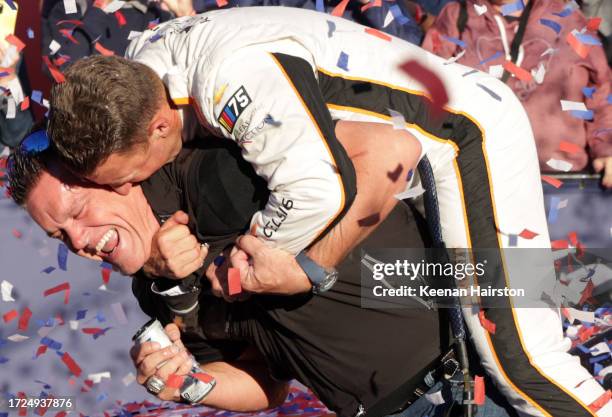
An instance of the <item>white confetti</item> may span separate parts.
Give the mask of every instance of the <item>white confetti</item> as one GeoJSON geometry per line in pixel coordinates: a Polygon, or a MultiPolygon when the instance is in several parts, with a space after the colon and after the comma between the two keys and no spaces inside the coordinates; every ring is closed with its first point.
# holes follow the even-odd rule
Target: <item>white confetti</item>
{"type": "Polygon", "coordinates": [[[394,19],[394,17],[390,10],[389,10],[386,16],[385,17],[383,24],[383,28],[386,28],[394,19]]]}
{"type": "Polygon", "coordinates": [[[578,335],[579,331],[579,327],[582,327],[580,326],[569,326],[566,330],[565,334],[568,338],[572,339],[576,339],[578,335]]]}
{"type": "Polygon", "coordinates": [[[543,52],[540,56],[542,57],[550,54],[551,55],[555,54],[558,50],[559,49],[552,48],[548,48],[547,50],[543,52]]]}
{"type": "Polygon", "coordinates": [[[546,70],[543,63],[540,63],[537,69],[532,69],[531,72],[532,75],[537,84],[542,84],[544,80],[546,72],[546,70]]]}
{"type": "Polygon", "coordinates": [[[111,310],[112,310],[118,323],[122,325],[124,325],[128,324],[128,321],[123,308],[121,304],[119,303],[113,303],[111,306],[111,310]]]}
{"type": "Polygon", "coordinates": [[[17,104],[21,103],[24,99],[24,95],[21,84],[19,80],[19,78],[14,78],[8,82],[7,88],[11,91],[11,95],[17,104]]]}
{"type": "Polygon", "coordinates": [[[70,329],[74,331],[78,330],[79,325],[79,321],[75,320],[70,320],[69,323],[70,329]]]}
{"type": "Polygon", "coordinates": [[[66,15],[67,14],[72,14],[77,13],[78,9],[77,8],[76,1],[74,0],[63,0],[64,7],[66,15]]]}
{"type": "Polygon", "coordinates": [[[478,16],[480,16],[485,13],[487,12],[487,6],[485,5],[474,4],[474,8],[478,16]]]}
{"type": "Polygon", "coordinates": [[[121,9],[125,3],[124,1],[120,0],[113,0],[112,2],[103,8],[103,11],[108,14],[113,13],[121,9]]]}
{"type": "Polygon", "coordinates": [[[600,355],[606,353],[610,353],[610,348],[606,342],[601,342],[591,347],[590,349],[592,356],[595,356],[600,355]]]}
{"type": "Polygon", "coordinates": [[[569,308],[569,306],[566,310],[569,317],[570,323],[574,323],[574,320],[578,320],[582,322],[591,323],[595,323],[595,313],[592,311],[586,311],[578,310],[574,308],[569,308]]]}
{"type": "Polygon", "coordinates": [[[466,51],[465,49],[455,56],[450,58],[444,62],[444,65],[448,65],[454,63],[465,55],[466,51]]]}
{"type": "Polygon", "coordinates": [[[441,390],[440,390],[433,393],[427,393],[425,394],[425,398],[431,403],[435,405],[444,404],[445,402],[441,390]]]}
{"type": "Polygon", "coordinates": [[[42,104],[45,108],[49,109],[50,105],[48,100],[43,98],[42,103],[42,104]]]}
{"type": "Polygon", "coordinates": [[[6,119],[14,119],[16,115],[16,103],[13,97],[9,97],[8,96],[7,101],[6,119]]]}
{"type": "Polygon", "coordinates": [[[489,68],[489,74],[494,77],[499,79],[503,76],[504,70],[503,66],[501,65],[491,65],[489,68]]]}
{"type": "Polygon", "coordinates": [[[51,51],[51,55],[55,54],[61,47],[61,44],[55,40],[53,39],[49,45],[49,50],[51,51]]]}
{"type": "Polygon", "coordinates": [[[567,207],[568,203],[568,199],[565,199],[558,202],[557,208],[560,209],[567,207]]]}
{"type": "Polygon", "coordinates": [[[6,338],[9,340],[15,342],[20,342],[30,339],[28,338],[30,337],[19,334],[15,334],[8,337],[6,338]]]}
{"type": "Polygon", "coordinates": [[[550,158],[546,163],[548,166],[556,170],[566,172],[570,171],[574,165],[566,161],[550,158]]]}
{"type": "Polygon", "coordinates": [[[134,382],[136,378],[132,372],[131,372],[122,378],[122,381],[125,386],[127,386],[134,382]]]}
{"type": "Polygon", "coordinates": [[[102,379],[102,378],[106,378],[111,379],[111,373],[108,371],[104,372],[103,372],[91,374],[88,375],[87,379],[91,380],[94,384],[100,383],[102,379]]]}
{"type": "Polygon", "coordinates": [[[573,110],[586,111],[588,110],[583,102],[577,102],[564,100],[560,100],[561,104],[562,111],[571,111],[573,110]]]}
{"type": "Polygon", "coordinates": [[[403,200],[417,197],[424,193],[425,191],[422,187],[420,183],[413,187],[406,190],[401,193],[394,195],[395,198],[399,200],[403,200]]]}
{"type": "Polygon", "coordinates": [[[401,130],[405,129],[406,125],[406,123],[404,117],[401,113],[391,109],[388,109],[390,116],[391,114],[392,123],[395,131],[396,130],[401,130]]]}
{"type": "Polygon", "coordinates": [[[139,31],[130,31],[127,38],[128,40],[132,40],[138,37],[143,33],[139,31]]]}
{"type": "MultiPolygon", "coordinates": [[[[3,280],[0,284],[0,290],[2,298],[2,301],[7,302],[11,302],[16,300],[12,297],[12,293],[13,285],[9,282],[5,280],[3,280]]],[[[612,229],[611,232],[612,234],[612,229]]]]}

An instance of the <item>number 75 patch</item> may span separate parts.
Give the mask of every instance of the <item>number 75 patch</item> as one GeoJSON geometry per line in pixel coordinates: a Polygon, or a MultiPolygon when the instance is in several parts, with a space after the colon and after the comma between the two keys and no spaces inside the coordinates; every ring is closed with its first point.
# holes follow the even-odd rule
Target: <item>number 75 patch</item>
{"type": "Polygon", "coordinates": [[[218,118],[220,125],[224,127],[227,132],[231,134],[234,128],[236,122],[242,113],[252,102],[250,97],[242,85],[229,99],[223,109],[218,118]]]}

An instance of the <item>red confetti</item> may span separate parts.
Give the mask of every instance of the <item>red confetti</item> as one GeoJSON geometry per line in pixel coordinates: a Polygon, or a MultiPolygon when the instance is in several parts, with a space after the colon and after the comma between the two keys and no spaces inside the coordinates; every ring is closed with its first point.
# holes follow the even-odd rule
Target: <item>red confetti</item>
{"type": "Polygon", "coordinates": [[[27,307],[26,306],[19,320],[19,322],[18,329],[21,330],[26,331],[28,328],[29,321],[32,315],[32,314],[31,310],[27,307]]]}
{"type": "Polygon", "coordinates": [[[103,332],[103,329],[101,328],[84,328],[82,329],[83,333],[88,334],[96,335],[103,332]]]}
{"type": "Polygon", "coordinates": [[[82,371],[80,367],[78,365],[69,354],[68,352],[64,352],[62,356],[62,360],[64,363],[73,374],[77,377],[79,377],[82,371]]]}
{"type": "Polygon", "coordinates": [[[482,327],[488,332],[491,334],[495,334],[496,330],[496,324],[486,318],[485,315],[484,311],[480,310],[478,314],[478,317],[482,327]]]}
{"type": "Polygon", "coordinates": [[[216,0],[217,5],[220,9],[221,8],[227,5],[228,3],[228,1],[226,0],[216,0]]]}
{"type": "Polygon", "coordinates": [[[484,377],[476,375],[474,379],[474,404],[477,405],[484,405],[485,399],[485,384],[484,377]]]}
{"type": "Polygon", "coordinates": [[[588,45],[586,45],[581,42],[574,36],[572,32],[569,32],[566,39],[568,43],[577,54],[582,58],[586,58],[589,53],[590,49],[588,45]]]}
{"type": "Polygon", "coordinates": [[[370,1],[361,7],[361,12],[364,12],[369,9],[373,7],[381,7],[382,5],[382,0],[372,0],[374,1],[370,1]]]}
{"type": "Polygon", "coordinates": [[[349,0],[343,0],[332,10],[331,15],[333,16],[342,17],[349,2],[349,0]]]}
{"type": "Polygon", "coordinates": [[[527,229],[525,229],[518,235],[522,238],[530,240],[539,235],[536,233],[527,229]]]}
{"type": "Polygon", "coordinates": [[[567,249],[569,246],[569,242],[566,240],[555,240],[551,242],[551,245],[552,249],[558,250],[563,249],[567,249]]]}
{"type": "Polygon", "coordinates": [[[43,296],[47,297],[48,296],[56,293],[61,291],[65,291],[64,300],[64,304],[68,304],[69,300],[70,292],[70,286],[69,282],[65,282],[61,284],[52,288],[50,288],[44,291],[43,296]]]}
{"type": "Polygon", "coordinates": [[[372,28],[367,28],[366,27],[365,32],[369,34],[377,37],[383,40],[390,42],[392,39],[390,36],[382,32],[372,28]]]}
{"type": "Polygon", "coordinates": [[[43,354],[47,351],[48,347],[47,345],[40,345],[37,350],[36,355],[36,357],[38,357],[43,354]]]}
{"type": "MultiPolygon", "coordinates": [[[[21,406],[18,415],[21,416],[26,416],[27,414],[27,407],[25,406],[21,406]]],[[[24,392],[18,392],[17,394],[18,398],[22,399],[26,399],[27,398],[24,392]]]]}
{"type": "Polygon", "coordinates": [[[229,296],[239,294],[242,292],[240,272],[237,268],[228,268],[228,284],[229,296]]]}
{"type": "Polygon", "coordinates": [[[593,17],[589,19],[588,19],[586,27],[588,31],[598,31],[600,25],[602,21],[602,17],[593,17]]]}
{"type": "Polygon", "coordinates": [[[14,69],[9,67],[1,67],[0,65],[0,73],[6,73],[10,74],[14,73],[14,69]]]}
{"type": "Polygon", "coordinates": [[[43,56],[43,60],[55,81],[57,83],[61,83],[65,82],[65,78],[61,71],[56,67],[52,64],[48,56],[43,56]]]}
{"type": "Polygon", "coordinates": [[[569,233],[568,234],[568,238],[571,245],[575,247],[577,246],[579,242],[577,232],[573,231],[569,233]]]}
{"type": "Polygon", "coordinates": [[[53,60],[53,64],[57,67],[61,67],[64,64],[70,60],[70,59],[68,56],[64,55],[60,55],[60,56],[56,58],[53,60]]]}
{"type": "Polygon", "coordinates": [[[505,61],[503,65],[504,69],[506,70],[515,76],[520,80],[527,82],[529,82],[533,80],[532,74],[510,61],[505,61]]]}
{"type": "Polygon", "coordinates": [[[205,383],[210,383],[215,380],[214,379],[211,375],[204,373],[196,373],[192,375],[199,380],[205,383]]]}
{"type": "Polygon", "coordinates": [[[175,388],[177,389],[181,387],[184,381],[185,377],[186,376],[182,376],[175,374],[171,374],[168,378],[165,385],[170,388],[175,388]]]}
{"type": "Polygon", "coordinates": [[[581,293],[581,297],[577,305],[581,305],[588,301],[588,300],[592,298],[593,294],[594,285],[591,279],[589,279],[589,281],[582,292],[581,293]]]}
{"type": "Polygon", "coordinates": [[[575,153],[579,153],[583,151],[583,147],[580,146],[574,143],[569,142],[565,141],[561,141],[559,146],[559,150],[572,154],[575,153]]]}
{"type": "Polygon", "coordinates": [[[94,47],[101,55],[106,56],[113,56],[114,54],[114,52],[104,47],[98,42],[97,41],[94,47]]]}
{"type": "Polygon", "coordinates": [[[14,237],[19,239],[20,238],[22,237],[22,232],[16,229],[12,229],[12,233],[14,237]]]}
{"type": "Polygon", "coordinates": [[[21,103],[20,108],[21,111],[24,111],[28,109],[30,105],[30,99],[27,95],[21,103]]]}
{"type": "Polygon", "coordinates": [[[83,25],[83,22],[79,20],[75,19],[71,19],[69,20],[62,20],[58,21],[56,25],[59,25],[67,23],[72,24],[76,26],[80,26],[83,25]]]}
{"type": "Polygon", "coordinates": [[[58,325],[60,325],[60,326],[65,324],[65,322],[59,313],[56,316],[57,322],[58,320],[58,325]]]}
{"type": "Polygon", "coordinates": [[[605,392],[594,401],[588,406],[589,408],[592,412],[596,412],[598,411],[611,400],[612,400],[612,390],[608,390],[605,392]]]}
{"type": "Polygon", "coordinates": [[[5,40],[9,43],[15,46],[19,52],[24,49],[26,45],[16,36],[12,34],[10,34],[6,36],[5,40]]]}
{"type": "Polygon", "coordinates": [[[93,386],[94,384],[92,380],[88,379],[84,380],[84,385],[81,389],[81,392],[89,392],[93,386]]]}
{"type": "Polygon", "coordinates": [[[64,417],[68,414],[67,413],[66,411],[60,411],[53,417],[64,417]]]}
{"type": "Polygon", "coordinates": [[[59,31],[64,37],[68,39],[73,43],[77,45],[79,45],[79,43],[76,38],[73,37],[71,29],[60,29],[59,31]]]}
{"type": "Polygon", "coordinates": [[[105,268],[103,268],[101,272],[102,274],[103,283],[106,284],[108,284],[110,279],[110,277],[112,270],[105,268]]]}
{"type": "Polygon", "coordinates": [[[434,72],[423,66],[418,62],[413,60],[409,60],[400,65],[400,68],[406,73],[425,87],[431,98],[434,110],[439,111],[448,103],[448,95],[442,81],[434,72]]]}
{"type": "Polygon", "coordinates": [[[14,309],[4,314],[3,317],[4,322],[7,323],[11,321],[17,317],[18,315],[18,314],[17,310],[14,310],[14,309]]]}
{"type": "Polygon", "coordinates": [[[560,188],[562,186],[563,182],[553,177],[542,175],[541,178],[543,181],[547,183],[556,188],[560,188]]]}
{"type": "Polygon", "coordinates": [[[120,27],[125,25],[127,22],[125,16],[120,12],[122,11],[116,11],[114,14],[114,15],[118,22],[118,24],[120,27]]]}

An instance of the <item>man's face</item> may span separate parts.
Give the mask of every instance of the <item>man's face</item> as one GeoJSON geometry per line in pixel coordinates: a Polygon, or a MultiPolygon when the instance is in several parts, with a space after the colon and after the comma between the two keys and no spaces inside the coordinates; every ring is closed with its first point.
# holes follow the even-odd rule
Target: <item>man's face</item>
{"type": "Polygon", "coordinates": [[[123,196],[105,187],[68,185],[49,172],[44,171],[40,179],[27,198],[26,207],[29,214],[51,237],[62,240],[77,255],[92,259],[111,263],[123,273],[128,275],[137,272],[149,257],[152,238],[159,226],[144,196],[140,187],[133,187],[123,196]]]}

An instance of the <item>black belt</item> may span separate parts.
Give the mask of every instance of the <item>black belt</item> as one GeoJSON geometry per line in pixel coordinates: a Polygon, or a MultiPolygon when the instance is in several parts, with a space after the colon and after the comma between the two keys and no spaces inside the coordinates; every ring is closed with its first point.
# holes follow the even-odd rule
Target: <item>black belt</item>
{"type": "Polygon", "coordinates": [[[443,377],[451,378],[456,372],[460,371],[460,366],[455,357],[453,349],[435,359],[424,368],[409,379],[385,398],[367,409],[362,417],[381,417],[401,412],[417,400],[430,389],[434,382],[443,377]]]}

